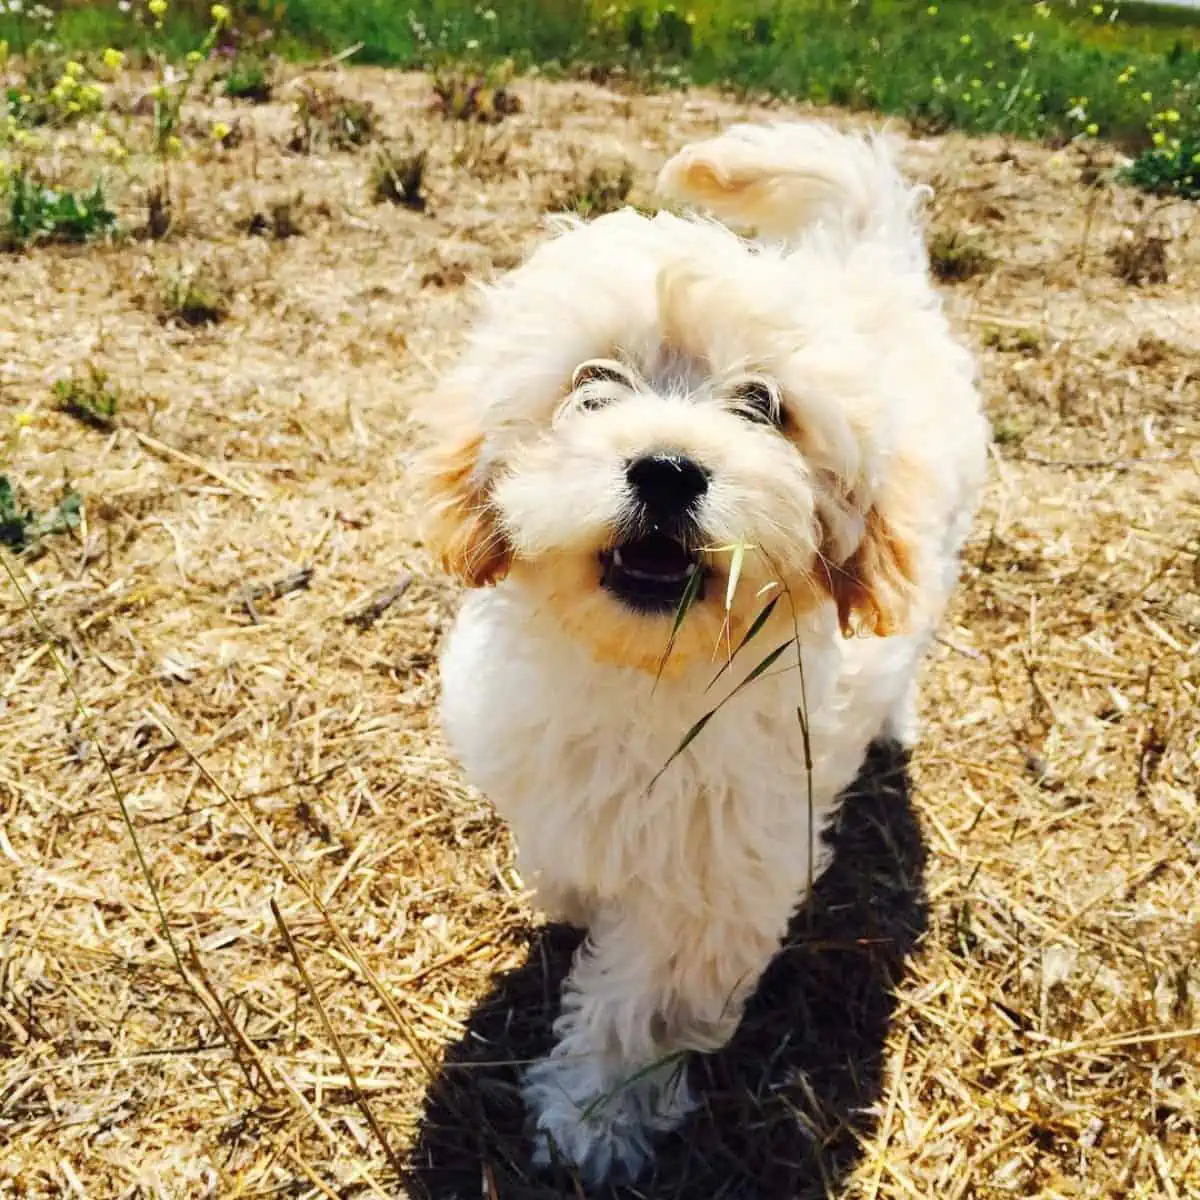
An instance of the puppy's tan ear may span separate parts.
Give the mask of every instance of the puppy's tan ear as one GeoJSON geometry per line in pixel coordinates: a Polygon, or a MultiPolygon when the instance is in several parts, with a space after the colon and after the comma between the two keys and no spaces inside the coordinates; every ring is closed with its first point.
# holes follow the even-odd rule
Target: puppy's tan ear
{"type": "Polygon", "coordinates": [[[501,527],[491,499],[489,484],[479,478],[483,434],[464,421],[439,421],[431,446],[424,455],[420,493],[424,509],[423,520],[426,539],[445,570],[473,588],[497,583],[507,574],[513,553],[501,527]]]}
{"type": "Polygon", "coordinates": [[[862,631],[884,636],[904,632],[910,608],[916,594],[915,556],[909,544],[880,508],[872,507],[866,515],[863,538],[847,560],[839,564],[823,553],[821,561],[824,584],[835,602],[842,632],[846,637],[862,631]]]}

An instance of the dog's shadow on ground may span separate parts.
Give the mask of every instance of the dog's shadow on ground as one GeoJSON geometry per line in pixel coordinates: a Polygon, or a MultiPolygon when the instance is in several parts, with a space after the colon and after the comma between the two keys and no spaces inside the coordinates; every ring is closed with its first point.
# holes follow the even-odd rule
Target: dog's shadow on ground
{"type": "MultiPolygon", "coordinates": [[[[832,835],[834,861],[817,885],[815,902],[794,918],[787,944],[763,979],[733,1042],[722,1052],[692,1062],[692,1083],[701,1106],[680,1131],[660,1141],[655,1163],[634,1186],[607,1186],[592,1195],[601,1200],[794,1200],[831,1195],[862,1154],[862,1140],[874,1127],[883,1084],[883,1049],[895,1003],[894,989],[928,918],[924,884],[925,846],[912,808],[905,757],[895,746],[876,745],[846,799],[832,835]]],[[[586,1195],[573,1177],[539,1175],[530,1169],[525,1115],[518,1089],[521,1066],[548,1050],[560,987],[581,935],[560,926],[537,931],[524,965],[499,977],[471,1018],[466,1035],[446,1053],[444,1069],[429,1091],[410,1168],[434,1200],[539,1200],[586,1195]]]]}

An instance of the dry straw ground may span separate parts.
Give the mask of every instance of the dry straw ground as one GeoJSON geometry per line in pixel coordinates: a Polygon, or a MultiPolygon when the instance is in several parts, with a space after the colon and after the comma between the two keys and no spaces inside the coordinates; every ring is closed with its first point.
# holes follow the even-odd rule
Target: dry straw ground
{"type": "MultiPolygon", "coordinates": [[[[586,85],[520,85],[525,111],[486,131],[429,115],[427,78],[353,70],[338,85],[376,100],[387,136],[412,135],[429,153],[426,213],[370,202],[368,153],[293,156],[281,148],[290,120],[285,103],[237,114],[249,136],[234,150],[203,149],[181,165],[184,223],[167,242],[33,251],[1,260],[0,385],[5,414],[33,411],[7,470],[47,506],[67,476],[86,498],[85,527],[18,571],[95,724],[81,721],[40,630],[6,577],[0,596],[0,1195],[92,1197],[573,1196],[575,1184],[529,1177],[511,1063],[538,1051],[571,938],[539,932],[512,869],[507,834],[448,761],[434,721],[436,647],[458,599],[417,544],[405,466],[409,399],[447,362],[470,307],[469,278],[494,276],[537,241],[542,207],[599,160],[629,159],[640,199],[668,150],[751,110],[713,95],[624,96],[586,85]],[[199,330],[162,324],[155,310],[162,277],[204,261],[233,292],[228,320],[199,330]],[[117,430],[99,433],[54,410],[51,381],[92,362],[123,390],[117,430]],[[111,761],[186,970],[180,974],[103,768],[101,745],[111,761]],[[239,222],[294,196],[297,237],[252,237],[239,222]],[[389,588],[393,602],[374,620],[346,620],[389,588]],[[270,588],[305,567],[308,586],[270,588]]],[[[952,137],[912,141],[911,168],[938,188],[932,221],[978,251],[945,292],[957,325],[978,348],[998,443],[960,594],[926,675],[924,743],[908,768],[881,755],[844,812],[838,862],[764,987],[733,1049],[696,1069],[706,1108],[663,1152],[657,1175],[619,1197],[1183,1197],[1200,1195],[1200,851],[1197,718],[1200,263],[1195,210],[1108,188],[1080,152],[952,137]],[[1119,279],[1112,247],[1153,234],[1166,238],[1167,281],[1119,279]]]]}

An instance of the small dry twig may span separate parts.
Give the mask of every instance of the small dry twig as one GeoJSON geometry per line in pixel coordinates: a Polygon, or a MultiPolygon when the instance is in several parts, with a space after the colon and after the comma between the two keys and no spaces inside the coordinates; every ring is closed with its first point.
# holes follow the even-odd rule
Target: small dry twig
{"type": "Polygon", "coordinates": [[[256,602],[262,600],[277,600],[290,593],[308,588],[314,574],[314,567],[306,566],[275,580],[249,586],[242,594],[241,601],[254,624],[261,624],[261,619],[256,607],[256,602]]]}
{"type": "Polygon", "coordinates": [[[411,573],[406,572],[399,576],[395,583],[375,595],[364,605],[347,613],[342,617],[345,623],[363,629],[370,628],[393,605],[403,596],[414,579],[411,573]]]}
{"type": "Polygon", "coordinates": [[[363,1093],[342,1044],[300,955],[297,947],[276,900],[272,897],[270,901],[270,908],[290,953],[349,1081],[355,1101],[375,1136],[398,1179],[411,1188],[416,1183],[394,1152],[363,1093]]]}

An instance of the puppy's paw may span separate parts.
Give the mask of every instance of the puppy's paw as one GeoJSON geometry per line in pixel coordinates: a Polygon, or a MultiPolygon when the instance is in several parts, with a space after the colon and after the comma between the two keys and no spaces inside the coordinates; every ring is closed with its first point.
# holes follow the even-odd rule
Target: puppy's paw
{"type": "Polygon", "coordinates": [[[533,1161],[538,1168],[546,1168],[558,1162],[573,1165],[588,1188],[599,1187],[605,1180],[632,1182],[640,1175],[652,1154],[644,1131],[634,1128],[621,1129],[614,1123],[581,1115],[580,1110],[561,1103],[549,1107],[539,1115],[534,1136],[533,1161]]]}
{"type": "Polygon", "coordinates": [[[679,1066],[637,1074],[628,1080],[591,1058],[551,1057],[533,1066],[527,1074],[523,1093],[535,1126],[534,1163],[543,1167],[562,1160],[574,1165],[587,1186],[594,1186],[610,1178],[633,1180],[642,1172],[652,1155],[650,1132],[666,1130],[677,1125],[690,1107],[679,1066]]]}

